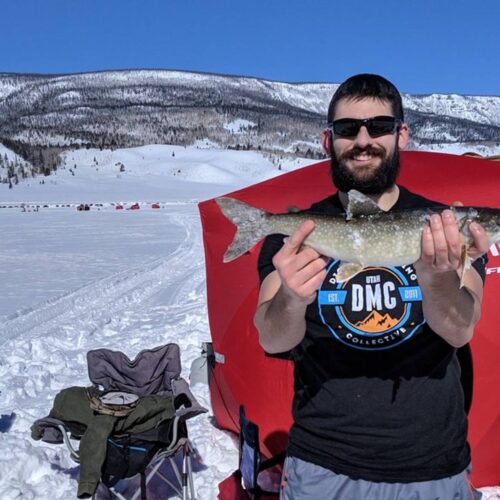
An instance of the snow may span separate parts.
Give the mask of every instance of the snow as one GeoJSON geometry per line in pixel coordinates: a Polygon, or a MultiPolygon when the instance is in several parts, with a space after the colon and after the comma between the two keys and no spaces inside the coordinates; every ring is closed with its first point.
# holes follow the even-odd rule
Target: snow
{"type": "MultiPolygon", "coordinates": [[[[19,499],[56,500],[76,497],[78,468],[63,447],[34,441],[30,437],[30,427],[35,420],[48,414],[57,391],[73,385],[88,385],[86,352],[101,347],[124,351],[132,359],[142,350],[173,342],[180,344],[184,377],[188,380],[191,363],[200,355],[202,342],[210,341],[207,313],[204,260],[200,222],[196,202],[234,190],[306,164],[305,160],[280,159],[282,172],[268,158],[256,153],[187,147],[151,145],[139,148],[113,151],[79,150],[66,154],[65,167],[52,176],[22,181],[12,189],[0,184],[0,207],[0,221],[0,278],[3,294],[0,311],[0,498],[4,500],[19,499]],[[115,210],[117,202],[140,204],[141,210],[115,210]],[[80,203],[93,204],[88,212],[78,212],[75,208],[80,203]],[[151,208],[151,202],[158,202],[160,209],[151,208]],[[126,167],[121,173],[119,163],[126,167]]],[[[195,487],[199,500],[216,499],[218,484],[237,468],[237,437],[215,427],[207,385],[197,382],[192,389],[197,398],[210,411],[189,421],[189,433],[199,455],[194,462],[195,487]]],[[[173,498],[173,492],[165,494],[165,484],[152,483],[152,498],[173,498]]],[[[500,488],[483,489],[486,499],[500,498],[500,488]]]]}
{"type": "MultiPolygon", "coordinates": [[[[63,447],[34,441],[30,437],[30,427],[35,420],[48,414],[57,391],[73,385],[88,385],[86,354],[91,349],[104,347],[123,351],[131,358],[144,349],[175,341],[181,346],[183,375],[188,380],[190,364],[201,354],[201,342],[210,341],[206,303],[204,259],[197,202],[227,192],[281,173],[269,159],[255,153],[156,145],[117,151],[79,150],[67,154],[64,169],[49,177],[25,180],[12,189],[0,184],[0,206],[13,208],[0,208],[0,277],[4,299],[0,303],[0,496],[3,500],[20,498],[50,500],[75,498],[78,470],[63,447]],[[116,202],[139,202],[141,210],[115,210],[116,202]],[[81,203],[94,203],[89,212],[80,212],[74,208],[81,203]],[[151,209],[151,202],[159,202],[160,209],[151,209]],[[116,164],[120,162],[126,166],[123,173],[116,164]]],[[[237,468],[237,449],[235,436],[215,428],[212,412],[192,419],[189,424],[190,436],[201,458],[195,462],[195,488],[200,499],[216,498],[218,484],[237,468]]],[[[202,405],[210,409],[208,386],[198,383],[192,389],[202,405]]],[[[284,160],[283,170],[296,168],[297,162],[284,160]]],[[[158,495],[165,491],[165,485],[157,483],[158,495]]]]}
{"type": "Polygon", "coordinates": [[[438,143],[434,144],[425,144],[425,150],[430,151],[461,155],[467,153],[473,152],[486,157],[500,154],[500,144],[483,145],[463,143],[438,143]]]}
{"type": "Polygon", "coordinates": [[[4,146],[4,145],[0,143],[0,156],[4,157],[6,156],[9,160],[14,161],[17,157],[18,161],[22,161],[22,158],[18,155],[9,149],[4,146]]]}
{"type": "Polygon", "coordinates": [[[244,119],[237,119],[225,124],[224,125],[224,129],[229,131],[235,134],[239,134],[243,133],[250,128],[257,126],[254,122],[244,119]]]}
{"type": "Polygon", "coordinates": [[[0,203],[24,202],[29,203],[91,203],[175,201],[199,201],[230,190],[235,186],[244,186],[279,174],[306,164],[312,160],[281,159],[282,172],[267,158],[253,151],[235,151],[212,148],[154,145],[148,146],[118,150],[81,149],[66,153],[63,166],[52,175],[44,178],[27,179],[10,191],[6,185],[0,187],[0,203]],[[119,163],[124,165],[125,171],[121,173],[119,163]]]}

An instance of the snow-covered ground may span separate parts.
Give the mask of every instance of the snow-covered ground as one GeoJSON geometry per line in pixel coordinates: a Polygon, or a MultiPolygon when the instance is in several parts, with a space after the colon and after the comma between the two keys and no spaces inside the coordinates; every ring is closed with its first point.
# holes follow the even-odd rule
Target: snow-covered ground
{"type": "MultiPolygon", "coordinates": [[[[75,499],[78,469],[63,447],[32,441],[29,427],[50,410],[55,394],[63,388],[75,385],[88,385],[86,354],[88,350],[103,347],[123,351],[131,358],[144,349],[175,341],[181,348],[183,375],[188,380],[191,362],[200,355],[202,342],[210,340],[206,303],[204,259],[197,202],[253,183],[280,173],[270,160],[256,153],[170,146],[150,146],[116,152],[81,150],[67,155],[66,168],[47,178],[25,181],[9,190],[7,185],[0,185],[0,250],[0,281],[3,285],[0,310],[0,499],[75,499]],[[76,211],[80,203],[94,204],[88,212],[76,211]],[[141,206],[141,210],[126,210],[135,201],[141,206]],[[125,210],[116,210],[115,203],[124,203],[125,210]],[[160,209],[151,208],[152,202],[159,203],[160,209]]],[[[189,431],[200,457],[195,463],[195,488],[200,500],[216,498],[218,484],[237,468],[237,449],[234,437],[214,426],[212,413],[190,420],[189,431]]],[[[210,408],[208,386],[198,383],[192,389],[204,407],[210,408]]],[[[281,164],[284,171],[306,163],[301,159],[281,164]]],[[[156,498],[165,493],[165,485],[160,482],[157,486],[156,498]]]]}
{"type": "Polygon", "coordinates": [[[417,149],[442,153],[455,154],[460,155],[473,152],[487,157],[490,156],[495,156],[500,154],[500,144],[491,144],[487,146],[474,144],[473,146],[466,143],[442,143],[440,144],[427,144],[417,149]]]}
{"type": "MultiPolygon", "coordinates": [[[[11,189],[0,184],[0,255],[0,281],[3,285],[0,310],[0,499],[50,500],[76,498],[78,469],[63,447],[32,441],[29,428],[35,420],[48,414],[57,391],[73,385],[88,385],[86,354],[88,350],[103,347],[123,351],[131,358],[144,349],[172,342],[180,344],[184,377],[188,379],[190,364],[200,355],[202,342],[210,340],[206,303],[204,259],[200,224],[196,202],[219,195],[281,173],[269,159],[255,153],[205,149],[201,147],[149,146],[130,150],[110,151],[79,150],[66,156],[66,168],[49,177],[23,182],[11,189]],[[91,204],[91,210],[85,213],[75,209],[81,203],[91,204]],[[139,203],[141,210],[126,210],[133,203],[139,203]],[[116,210],[116,203],[123,203],[126,209],[116,210]],[[158,203],[159,209],[150,208],[152,202],[158,203]]],[[[237,449],[235,437],[215,427],[210,411],[189,421],[189,434],[200,456],[195,462],[195,489],[200,500],[216,499],[217,485],[237,468],[237,449]]],[[[203,405],[210,409],[208,386],[198,383],[191,388],[203,405]]],[[[165,498],[165,484],[154,482],[152,498],[165,498]]],[[[294,161],[280,161],[284,172],[307,163],[301,159],[294,161]]],[[[500,498],[500,489],[483,489],[486,499],[500,498]]]]}

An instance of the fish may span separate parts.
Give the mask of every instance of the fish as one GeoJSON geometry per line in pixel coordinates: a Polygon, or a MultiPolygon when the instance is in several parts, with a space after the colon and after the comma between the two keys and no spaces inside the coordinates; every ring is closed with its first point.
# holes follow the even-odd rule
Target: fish
{"type": "MultiPolygon", "coordinates": [[[[385,212],[371,199],[359,191],[352,190],[347,193],[348,199],[346,213],[335,216],[295,210],[284,213],[271,213],[230,197],[220,197],[215,200],[223,215],[238,228],[233,240],[229,245],[223,257],[223,262],[227,263],[242,256],[267,235],[274,234],[290,235],[303,221],[312,219],[316,227],[303,243],[323,255],[341,262],[336,278],[340,281],[344,281],[354,276],[367,267],[388,267],[409,265],[420,259],[422,233],[432,214],[442,212],[444,207],[436,207],[385,212]]],[[[462,251],[462,276],[470,266],[470,259],[467,255],[467,249],[473,244],[473,238],[468,229],[470,222],[477,222],[485,228],[492,244],[500,241],[500,208],[454,206],[449,208],[454,212],[463,238],[462,251]]]]}

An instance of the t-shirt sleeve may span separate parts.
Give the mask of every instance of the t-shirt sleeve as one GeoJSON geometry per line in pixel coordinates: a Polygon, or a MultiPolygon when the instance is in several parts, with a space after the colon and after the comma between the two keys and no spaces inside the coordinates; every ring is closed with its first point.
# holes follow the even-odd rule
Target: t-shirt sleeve
{"type": "Polygon", "coordinates": [[[275,270],[272,259],[277,252],[281,249],[285,235],[279,234],[273,234],[266,237],[260,252],[258,260],[258,271],[261,284],[265,278],[272,272],[275,270]]]}
{"type": "Polygon", "coordinates": [[[478,272],[484,284],[486,275],[486,265],[488,261],[488,258],[486,254],[477,259],[472,263],[472,267],[478,272]]]}

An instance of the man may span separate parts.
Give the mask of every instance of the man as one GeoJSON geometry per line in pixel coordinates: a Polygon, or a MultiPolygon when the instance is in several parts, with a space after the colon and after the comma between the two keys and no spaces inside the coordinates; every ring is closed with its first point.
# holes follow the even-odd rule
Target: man
{"type": "MultiPolygon", "coordinates": [[[[302,223],[287,240],[277,234],[267,238],[259,258],[261,286],[255,321],[261,344],[267,353],[290,357],[295,363],[294,423],[290,432],[288,454],[284,469],[281,497],[288,500],[317,499],[363,500],[456,499],[481,498],[469,485],[467,469],[470,462],[470,451],[466,440],[467,422],[456,348],[468,344],[480,315],[485,261],[482,257],[488,250],[488,237],[481,225],[469,224],[475,245],[468,251],[475,263],[466,272],[460,288],[461,238],[453,212],[445,208],[440,215],[434,214],[422,236],[422,255],[416,263],[398,268],[368,268],[342,284],[335,279],[340,262],[332,262],[302,243],[315,228],[312,220],[302,223]],[[318,291],[339,290],[337,304],[326,304],[318,291]],[[418,297],[406,302],[396,291],[410,288],[418,297]]],[[[394,85],[380,76],[363,74],[351,77],[338,88],[327,111],[329,126],[321,135],[322,147],[330,155],[333,180],[338,193],[311,206],[311,211],[337,215],[345,211],[349,189],[362,191],[385,211],[427,207],[437,204],[396,185],[399,168],[399,149],[408,145],[409,129],[403,118],[402,99],[394,85]]]]}

